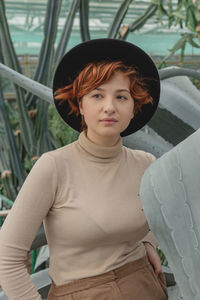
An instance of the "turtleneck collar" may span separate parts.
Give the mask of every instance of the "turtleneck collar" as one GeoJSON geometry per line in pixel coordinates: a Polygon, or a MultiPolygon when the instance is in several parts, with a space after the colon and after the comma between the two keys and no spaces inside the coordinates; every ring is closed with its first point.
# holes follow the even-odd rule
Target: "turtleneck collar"
{"type": "Polygon", "coordinates": [[[115,145],[111,146],[104,146],[98,145],[89,140],[87,136],[86,131],[82,131],[79,136],[78,141],[79,144],[84,151],[91,157],[92,157],[96,159],[105,160],[116,158],[118,156],[122,149],[122,139],[120,135],[118,142],[115,145]]]}

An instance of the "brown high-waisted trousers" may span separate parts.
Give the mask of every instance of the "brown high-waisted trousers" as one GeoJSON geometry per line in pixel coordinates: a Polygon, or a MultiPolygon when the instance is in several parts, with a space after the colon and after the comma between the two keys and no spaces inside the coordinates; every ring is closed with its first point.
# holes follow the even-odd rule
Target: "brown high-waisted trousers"
{"type": "Polygon", "coordinates": [[[146,257],[147,256],[101,275],[85,278],[61,285],[57,286],[53,283],[52,284],[49,293],[48,300],[164,300],[168,299],[165,277],[163,273],[162,273],[157,277],[154,272],[153,268],[146,257]]]}

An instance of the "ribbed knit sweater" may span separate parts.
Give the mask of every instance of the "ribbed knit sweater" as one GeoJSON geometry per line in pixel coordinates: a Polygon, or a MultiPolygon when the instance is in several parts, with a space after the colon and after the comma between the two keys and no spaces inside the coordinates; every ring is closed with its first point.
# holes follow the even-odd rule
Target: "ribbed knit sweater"
{"type": "Polygon", "coordinates": [[[40,225],[43,221],[50,252],[50,260],[49,275],[57,286],[74,280],[104,273],[108,271],[145,256],[145,249],[143,241],[148,241],[156,247],[157,243],[151,233],[142,208],[142,204],[139,195],[140,181],[145,170],[155,159],[153,155],[142,151],[130,149],[122,145],[121,136],[115,145],[111,147],[105,147],[94,144],[87,137],[86,130],[79,135],[78,140],[61,148],[43,154],[35,164],[25,181],[20,191],[11,211],[7,217],[0,232],[0,283],[10,300],[37,300],[41,299],[30,278],[24,264],[27,253],[40,225]]]}

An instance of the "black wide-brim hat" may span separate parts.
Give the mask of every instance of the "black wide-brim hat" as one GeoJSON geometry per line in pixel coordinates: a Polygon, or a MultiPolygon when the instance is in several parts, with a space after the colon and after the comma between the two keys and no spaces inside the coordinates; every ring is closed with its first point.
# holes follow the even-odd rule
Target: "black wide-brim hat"
{"type": "MultiPolygon", "coordinates": [[[[142,105],[140,113],[139,111],[130,122],[128,127],[121,133],[121,136],[126,136],[135,132],[143,127],[151,118],[155,112],[158,105],[160,94],[160,81],[157,69],[151,58],[140,48],[128,42],[115,39],[108,39],[94,39],[77,45],[64,55],[56,70],[53,83],[53,94],[58,88],[62,88],[71,83],[85,67],[87,65],[92,62],[111,61],[121,61],[126,65],[136,67],[140,75],[148,85],[148,90],[153,100],[153,104],[150,103],[142,105]]],[[[74,129],[80,132],[81,130],[81,114],[77,117],[74,113],[69,115],[70,109],[69,102],[67,101],[62,102],[62,103],[54,98],[55,105],[59,114],[66,123],[74,129]]]]}

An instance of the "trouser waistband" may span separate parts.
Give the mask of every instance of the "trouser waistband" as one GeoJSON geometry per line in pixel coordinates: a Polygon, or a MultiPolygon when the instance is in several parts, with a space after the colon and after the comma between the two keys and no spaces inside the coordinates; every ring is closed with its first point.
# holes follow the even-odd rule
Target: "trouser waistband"
{"type": "Polygon", "coordinates": [[[56,286],[53,282],[51,286],[51,291],[52,295],[59,296],[66,295],[75,292],[87,289],[116,280],[124,277],[132,273],[133,273],[149,264],[149,259],[145,256],[133,262],[128,263],[120,267],[113,270],[100,275],[85,278],[79,279],[62,285],[56,286]]]}

